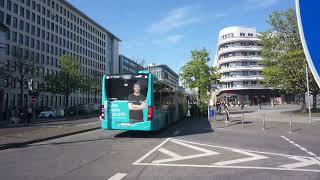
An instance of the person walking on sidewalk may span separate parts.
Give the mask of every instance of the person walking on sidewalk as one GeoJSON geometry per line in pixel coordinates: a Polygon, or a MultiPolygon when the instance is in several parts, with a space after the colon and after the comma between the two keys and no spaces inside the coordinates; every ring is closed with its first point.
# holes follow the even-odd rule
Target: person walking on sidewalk
{"type": "Polygon", "coordinates": [[[224,101],[223,106],[224,106],[224,110],[226,115],[225,124],[225,126],[229,126],[230,124],[230,116],[229,109],[229,105],[227,101],[224,101]]]}

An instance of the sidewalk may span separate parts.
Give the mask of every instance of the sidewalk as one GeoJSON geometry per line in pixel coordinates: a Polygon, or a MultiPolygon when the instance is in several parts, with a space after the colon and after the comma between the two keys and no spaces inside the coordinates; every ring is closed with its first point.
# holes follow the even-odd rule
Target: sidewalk
{"type": "MultiPolygon", "coordinates": [[[[31,126],[37,124],[37,125],[40,124],[55,122],[67,121],[74,120],[87,119],[85,118],[97,117],[100,115],[96,114],[88,114],[86,115],[82,115],[77,117],[75,116],[69,116],[53,118],[38,118],[34,121],[30,121],[32,122],[28,125],[31,126]]],[[[0,128],[17,127],[23,127],[27,125],[25,123],[13,124],[13,122],[9,121],[0,121],[0,128]]]]}
{"type": "Polygon", "coordinates": [[[35,122],[27,126],[21,126],[17,127],[7,126],[0,129],[0,150],[12,148],[16,148],[25,146],[25,145],[43,141],[71,135],[85,132],[93,130],[100,129],[100,122],[98,117],[90,118],[81,117],[91,123],[78,124],[80,123],[58,123],[64,121],[70,121],[75,119],[62,119],[53,121],[35,122]]]}
{"type": "Polygon", "coordinates": [[[239,132],[256,135],[261,135],[280,136],[284,135],[297,136],[301,135],[308,138],[312,138],[320,136],[320,121],[314,120],[312,124],[309,124],[308,120],[304,117],[292,116],[292,124],[291,128],[289,118],[287,114],[280,114],[277,110],[269,111],[260,111],[248,113],[244,113],[244,118],[242,118],[242,113],[237,113],[233,112],[230,116],[230,126],[225,126],[225,114],[217,115],[214,119],[210,120],[211,127],[216,130],[221,131],[234,131],[239,132]],[[243,119],[243,124],[241,123],[243,119]],[[264,120],[264,116],[266,117],[264,120]]]}

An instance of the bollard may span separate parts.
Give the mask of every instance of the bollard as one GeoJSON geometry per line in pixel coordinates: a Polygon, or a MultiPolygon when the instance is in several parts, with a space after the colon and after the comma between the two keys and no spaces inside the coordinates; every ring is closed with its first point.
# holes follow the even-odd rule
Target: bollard
{"type": "Polygon", "coordinates": [[[242,126],[244,129],[244,112],[242,112],[242,126]]]}
{"type": "Polygon", "coordinates": [[[264,112],[263,122],[263,126],[262,130],[265,130],[265,121],[266,117],[264,112]]]}
{"type": "Polygon", "coordinates": [[[292,125],[292,115],[290,113],[289,117],[290,131],[288,132],[292,133],[293,132],[292,125]]]}

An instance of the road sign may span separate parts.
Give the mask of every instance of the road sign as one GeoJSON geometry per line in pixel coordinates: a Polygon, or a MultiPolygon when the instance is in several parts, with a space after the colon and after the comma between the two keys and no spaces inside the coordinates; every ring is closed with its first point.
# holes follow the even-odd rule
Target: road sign
{"type": "Polygon", "coordinates": [[[304,50],[309,66],[314,77],[319,87],[320,87],[320,76],[319,78],[320,72],[320,32],[319,34],[320,28],[319,22],[320,16],[320,1],[296,0],[296,7],[298,23],[299,28],[300,36],[304,50]]]}

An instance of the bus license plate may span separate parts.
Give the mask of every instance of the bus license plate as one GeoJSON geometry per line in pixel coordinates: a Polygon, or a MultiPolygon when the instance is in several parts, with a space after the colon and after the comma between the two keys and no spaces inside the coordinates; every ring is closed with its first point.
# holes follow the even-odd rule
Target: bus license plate
{"type": "Polygon", "coordinates": [[[128,123],[120,123],[121,126],[130,126],[132,124],[128,123]]]}

